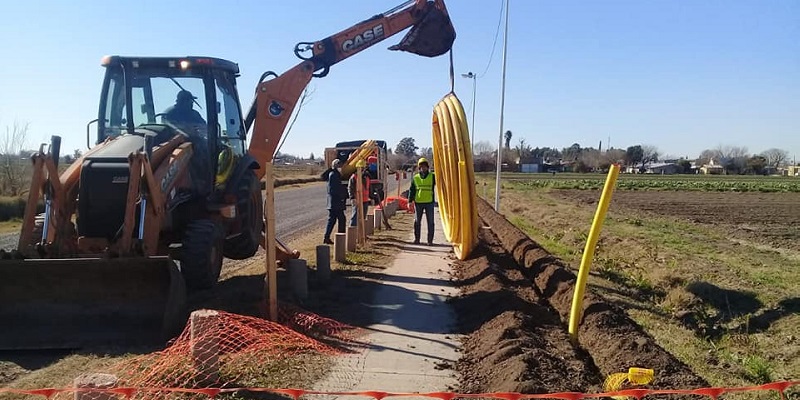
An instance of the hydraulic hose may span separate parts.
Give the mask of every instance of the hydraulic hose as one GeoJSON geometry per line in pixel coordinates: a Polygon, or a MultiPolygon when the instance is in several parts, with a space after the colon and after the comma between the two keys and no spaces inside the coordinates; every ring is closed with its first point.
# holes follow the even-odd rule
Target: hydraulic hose
{"type": "Polygon", "coordinates": [[[463,106],[455,94],[451,92],[435,105],[432,119],[433,161],[436,183],[435,187],[445,238],[453,245],[456,256],[461,260],[468,258],[478,242],[478,218],[476,201],[475,178],[471,144],[469,140],[469,131],[463,106]]]}

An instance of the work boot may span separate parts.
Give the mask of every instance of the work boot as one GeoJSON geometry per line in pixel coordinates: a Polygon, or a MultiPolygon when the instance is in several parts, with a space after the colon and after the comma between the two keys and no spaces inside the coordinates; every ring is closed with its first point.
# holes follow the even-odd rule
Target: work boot
{"type": "Polygon", "coordinates": [[[416,244],[420,244],[420,240],[417,238],[416,238],[413,243],[416,244]]]}
{"type": "Polygon", "coordinates": [[[325,238],[323,241],[324,244],[334,244],[334,242],[329,238],[325,238]]]}

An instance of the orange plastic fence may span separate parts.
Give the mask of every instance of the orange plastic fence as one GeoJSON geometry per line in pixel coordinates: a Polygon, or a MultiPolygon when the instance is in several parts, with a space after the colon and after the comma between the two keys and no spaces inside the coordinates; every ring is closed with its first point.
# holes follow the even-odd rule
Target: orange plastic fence
{"type": "Polygon", "coordinates": [[[512,392],[467,394],[450,392],[406,393],[375,391],[331,392],[315,391],[299,389],[279,389],[254,387],[248,388],[207,388],[201,389],[179,388],[125,387],[109,389],[88,389],[66,388],[58,389],[54,388],[26,390],[20,389],[6,389],[0,388],[0,393],[10,393],[45,397],[50,398],[61,393],[89,392],[96,393],[107,393],[130,398],[136,395],[143,395],[155,393],[196,394],[201,394],[211,398],[223,393],[248,392],[279,394],[297,400],[302,396],[313,395],[329,395],[342,396],[346,395],[361,396],[378,400],[393,397],[426,397],[443,400],[450,400],[462,398],[492,398],[506,400],[539,399],[555,399],[576,400],[588,398],[598,398],[616,396],[628,396],[638,399],[651,395],[693,395],[716,399],[724,393],[752,391],[774,391],[779,393],[782,399],[786,399],[785,391],[789,387],[800,384],[800,381],[780,381],[757,386],[741,387],[715,387],[681,390],[664,390],[632,389],[613,392],[591,393],[568,392],[537,394],[527,394],[512,392]]]}
{"type": "Polygon", "coordinates": [[[414,207],[413,203],[409,203],[408,199],[404,197],[391,196],[384,199],[384,205],[391,202],[396,201],[398,202],[398,209],[403,210],[410,212],[414,212],[414,207]]]}
{"type": "MultiPolygon", "coordinates": [[[[359,331],[353,327],[306,311],[291,305],[281,304],[280,309],[280,324],[263,319],[213,310],[204,310],[205,317],[188,323],[181,335],[174,339],[164,350],[125,359],[98,372],[114,375],[118,379],[117,386],[137,388],[210,387],[228,387],[242,384],[253,373],[269,363],[303,354],[337,354],[351,351],[349,346],[359,331]]],[[[145,398],[163,398],[171,389],[120,389],[128,392],[155,391],[162,393],[149,395],[145,398]]],[[[25,392],[50,396],[50,388],[25,392]]],[[[0,393],[6,392],[17,393],[18,389],[0,389],[0,393]]]]}

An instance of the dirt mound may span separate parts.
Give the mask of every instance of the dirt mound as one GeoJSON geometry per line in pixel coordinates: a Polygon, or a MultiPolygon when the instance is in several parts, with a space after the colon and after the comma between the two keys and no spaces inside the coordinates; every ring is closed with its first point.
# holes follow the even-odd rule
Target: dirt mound
{"type": "Polygon", "coordinates": [[[572,346],[556,315],[540,300],[531,281],[524,277],[494,237],[481,233],[481,243],[470,260],[455,263],[457,282],[462,294],[452,302],[458,311],[460,332],[470,334],[464,342],[463,355],[457,366],[461,379],[461,390],[470,393],[486,391],[511,391],[529,393],[541,393],[567,391],[600,391],[600,375],[587,356],[572,346]]]}
{"type": "Polygon", "coordinates": [[[461,333],[466,334],[463,356],[457,367],[462,376],[460,389],[466,392],[497,391],[516,391],[531,393],[571,391],[590,392],[601,391],[604,378],[612,373],[625,372],[631,367],[652,368],[655,372],[655,380],[648,388],[668,388],[675,389],[704,387],[709,385],[687,366],[662,348],[622,310],[613,306],[591,292],[586,293],[578,345],[571,343],[566,327],[576,278],[570,270],[495,211],[484,200],[479,200],[479,213],[484,224],[491,227],[480,232],[481,243],[469,260],[455,263],[457,283],[462,294],[452,302],[458,311],[461,333]]]}

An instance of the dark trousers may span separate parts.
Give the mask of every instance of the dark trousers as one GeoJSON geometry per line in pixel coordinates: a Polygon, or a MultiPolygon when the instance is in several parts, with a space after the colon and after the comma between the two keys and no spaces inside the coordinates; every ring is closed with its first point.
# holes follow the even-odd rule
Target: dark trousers
{"type": "Polygon", "coordinates": [[[346,224],[345,211],[342,209],[329,209],[329,215],[326,229],[324,238],[329,240],[333,229],[334,224],[338,223],[338,233],[345,233],[346,231],[345,222],[346,224]]]}
{"type": "MultiPolygon", "coordinates": [[[[358,207],[354,205],[351,218],[350,221],[350,226],[357,226],[358,212],[358,207]]],[[[370,202],[363,202],[362,205],[363,212],[362,216],[366,221],[369,206],[370,202]]]]}
{"type": "Polygon", "coordinates": [[[419,241],[421,233],[421,222],[423,211],[426,215],[427,229],[427,239],[428,243],[432,243],[434,235],[434,203],[414,203],[415,211],[414,233],[415,237],[415,241],[419,241]]]}

